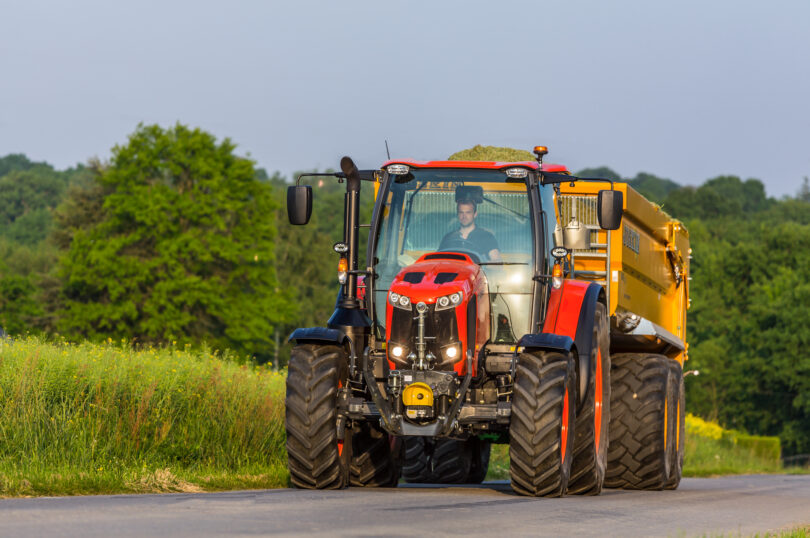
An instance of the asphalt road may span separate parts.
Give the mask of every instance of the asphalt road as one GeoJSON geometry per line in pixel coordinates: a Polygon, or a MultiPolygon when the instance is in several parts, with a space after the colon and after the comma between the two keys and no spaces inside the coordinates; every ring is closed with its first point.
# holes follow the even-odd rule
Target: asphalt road
{"type": "Polygon", "coordinates": [[[341,491],[266,490],[199,494],[132,495],[53,498],[9,499],[0,501],[0,536],[75,536],[79,537],[136,536],[240,536],[320,534],[354,536],[484,535],[502,538],[509,536],[686,536],[728,533],[743,535],[810,524],[810,475],[761,475],[710,479],[685,479],[677,491],[643,492],[608,490],[598,497],[568,497],[560,499],[538,499],[515,496],[506,482],[465,487],[409,486],[386,490],[353,488],[341,491]]]}

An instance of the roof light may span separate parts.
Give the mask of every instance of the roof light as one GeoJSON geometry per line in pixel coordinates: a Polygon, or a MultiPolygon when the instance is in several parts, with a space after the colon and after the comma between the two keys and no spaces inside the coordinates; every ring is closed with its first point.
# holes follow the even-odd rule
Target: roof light
{"type": "Polygon", "coordinates": [[[522,179],[527,177],[529,171],[525,168],[517,167],[512,167],[514,168],[509,168],[505,170],[506,175],[510,178],[522,179]]]}
{"type": "Polygon", "coordinates": [[[533,153],[539,157],[541,157],[547,154],[548,154],[548,148],[545,146],[535,146],[533,149],[533,153]]]}
{"type": "Polygon", "coordinates": [[[387,172],[392,175],[404,175],[408,174],[410,169],[409,166],[402,164],[392,164],[386,167],[387,172]]]}

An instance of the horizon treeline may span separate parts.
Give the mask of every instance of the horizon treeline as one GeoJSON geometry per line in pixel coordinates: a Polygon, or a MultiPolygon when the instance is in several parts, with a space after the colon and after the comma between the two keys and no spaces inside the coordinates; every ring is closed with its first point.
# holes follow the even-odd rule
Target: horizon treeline
{"type": "MultiPolygon", "coordinates": [[[[63,170],[16,153],[0,158],[0,326],[9,334],[40,333],[80,341],[123,340],[133,345],[209,346],[238,357],[285,366],[289,349],[286,338],[295,327],[324,325],[333,311],[338,288],[333,244],[342,237],[344,187],[331,178],[313,178],[314,204],[312,220],[307,227],[292,227],[287,221],[284,206],[289,177],[268,173],[237,153],[234,143],[179,124],[169,128],[140,125],[108,158],[63,170]]],[[[780,437],[786,454],[810,452],[810,190],[807,179],[794,197],[768,198],[761,180],[731,176],[712,177],[696,188],[644,172],[626,180],[607,166],[578,171],[580,175],[625,181],[688,226],[693,250],[691,292],[692,303],[687,326],[690,359],[684,368],[701,372],[687,378],[688,410],[734,428],[780,437]]],[[[507,151],[510,159],[525,160],[527,152],[478,146],[451,157],[490,160],[494,151],[507,151]]],[[[373,192],[369,187],[362,190],[361,221],[370,220],[373,192]]]]}

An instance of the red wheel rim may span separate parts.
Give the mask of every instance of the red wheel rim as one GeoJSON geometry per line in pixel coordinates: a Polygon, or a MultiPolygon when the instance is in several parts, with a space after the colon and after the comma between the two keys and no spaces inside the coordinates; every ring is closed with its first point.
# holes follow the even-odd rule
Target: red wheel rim
{"type": "Polygon", "coordinates": [[[563,405],[561,433],[561,461],[565,461],[567,446],[567,442],[569,423],[569,398],[568,389],[566,388],[563,405]]]}
{"type": "Polygon", "coordinates": [[[595,397],[594,400],[595,416],[594,420],[595,428],[595,452],[599,454],[601,433],[602,413],[603,401],[602,370],[601,349],[598,349],[596,361],[595,397]]]}

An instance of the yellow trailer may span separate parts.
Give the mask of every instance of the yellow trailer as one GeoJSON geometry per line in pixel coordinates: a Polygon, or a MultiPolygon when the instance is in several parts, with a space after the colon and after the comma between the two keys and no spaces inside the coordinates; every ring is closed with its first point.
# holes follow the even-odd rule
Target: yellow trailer
{"type": "Polygon", "coordinates": [[[686,311],[689,306],[689,233],[681,222],[671,217],[657,205],[647,200],[626,183],[615,183],[614,189],[623,192],[624,214],[620,228],[616,230],[604,230],[599,227],[596,216],[597,193],[607,185],[588,181],[562,185],[558,201],[559,220],[567,237],[573,237],[577,226],[589,230],[584,240],[572,246],[573,278],[596,281],[605,288],[611,320],[611,353],[644,352],[663,354],[683,364],[687,357],[686,330],[686,311]]]}

